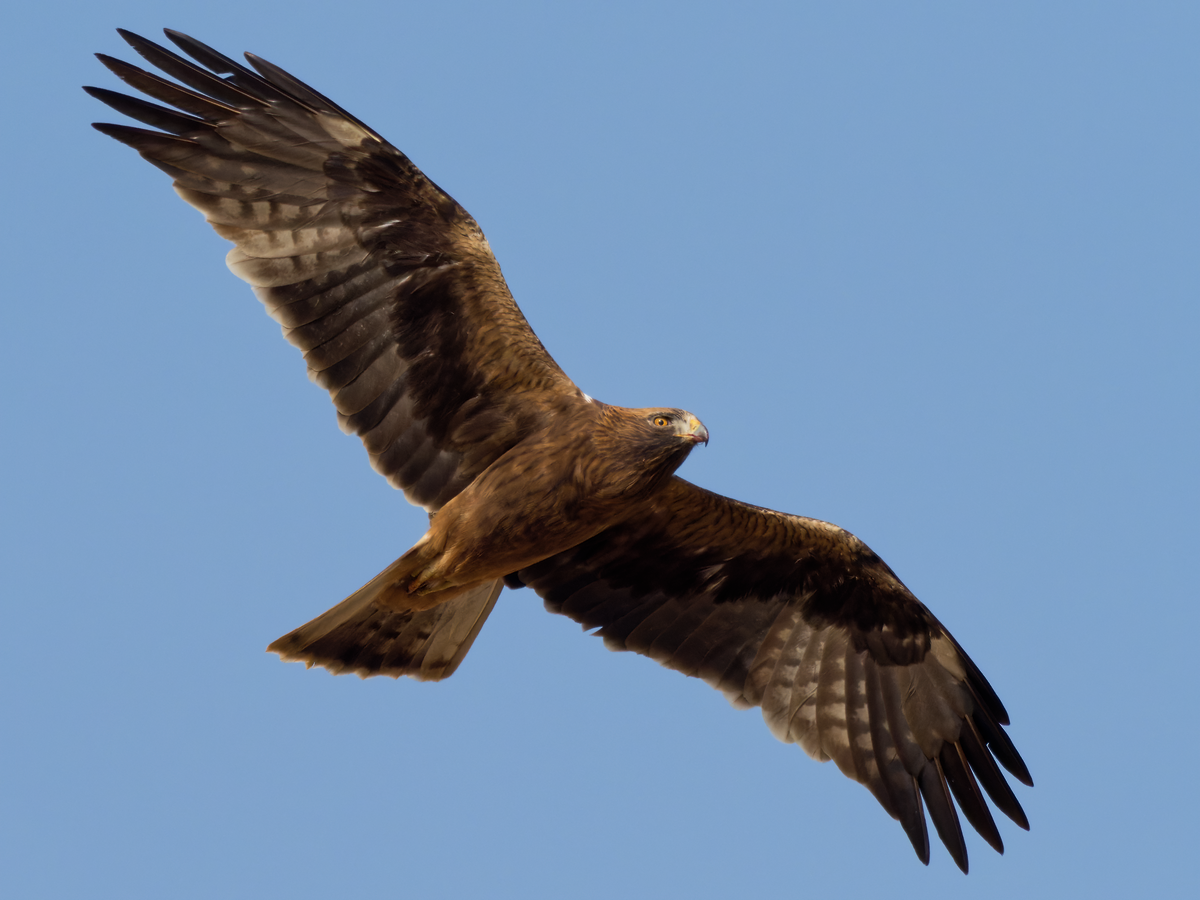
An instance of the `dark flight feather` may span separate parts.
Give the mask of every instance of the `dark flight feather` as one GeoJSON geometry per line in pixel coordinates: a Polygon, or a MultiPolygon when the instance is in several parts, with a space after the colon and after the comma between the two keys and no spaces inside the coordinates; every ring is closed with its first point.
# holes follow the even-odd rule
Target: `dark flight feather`
{"type": "MultiPolygon", "coordinates": [[[[958,865],[966,870],[966,851],[951,794],[974,826],[998,852],[1004,847],[976,781],[983,783],[999,809],[1025,829],[1028,821],[978,734],[1000,733],[1007,716],[990,685],[945,629],[864,544],[834,525],[750,506],[701,490],[677,477],[624,524],[614,526],[589,541],[519,572],[516,578],[545,597],[547,607],[597,631],[611,648],[643,653],[669,667],[706,680],[740,706],[761,706],[767,724],[778,739],[796,743],[817,760],[832,759],[843,773],[867,786],[887,811],[902,824],[920,858],[929,860],[923,806],[958,865]]],[[[1013,771],[1024,783],[1032,783],[1014,750],[1013,771]]]]}
{"type": "Polygon", "coordinates": [[[759,706],[772,733],[865,785],[905,831],[922,862],[929,863],[928,816],[956,863],[966,872],[967,852],[956,808],[998,853],[1004,845],[985,798],[1023,829],[1029,822],[999,766],[1031,786],[1029,772],[1005,731],[1009,716],[989,683],[945,628],[864,543],[835,525],[739,503],[692,486],[672,474],[706,431],[696,418],[680,410],[630,410],[599,403],[581,393],[543,348],[513,300],[482,232],[471,216],[383,137],[323,95],[271,63],[247,53],[249,68],[176,31],[166,36],[195,62],[129,32],[119,33],[139,54],[180,84],[102,54],[107,69],[157,103],[94,87],[88,93],[150,129],[103,123],[94,127],[136,150],[171,177],[179,194],[235,245],[227,263],[253,290],[305,358],[310,379],[330,393],[341,428],[360,437],[375,469],[431,514],[431,529],[411,550],[340,604],[271,644],[274,653],[331,671],[437,680],[451,675],[468,651],[504,586],[534,589],[549,608],[596,632],[610,649],[637,652],[718,689],[738,708],[759,706]]]}

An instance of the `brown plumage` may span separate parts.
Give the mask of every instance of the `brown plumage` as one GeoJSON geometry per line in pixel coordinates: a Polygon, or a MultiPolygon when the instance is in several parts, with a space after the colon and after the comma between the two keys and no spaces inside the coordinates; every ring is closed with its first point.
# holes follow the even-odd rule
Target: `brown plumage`
{"type": "Polygon", "coordinates": [[[696,488],[673,474],[706,431],[693,415],[677,409],[626,409],[593,401],[579,390],[547,354],[514,302],[482,232],[465,211],[377,133],[287,73],[247,53],[254,72],[178,32],[167,36],[207,70],[124,30],[131,46],[180,85],[110,57],[98,58],[124,82],[172,108],[91,87],[90,94],[153,129],[96,124],[170,175],[179,194],[235,245],[227,260],[304,354],[311,379],[330,392],[342,428],[361,437],[373,467],[431,515],[430,529],[408,552],[343,602],[271,644],[270,651],[333,671],[438,679],[451,675],[468,651],[504,585],[536,590],[549,608],[596,630],[610,648],[638,652],[720,689],[737,707],[760,706],[772,732],[864,784],[904,828],[923,862],[930,858],[925,809],[957,864],[966,872],[967,856],[954,802],[990,845],[1003,849],[985,797],[1024,829],[1028,821],[996,762],[1028,785],[1030,774],[1006,734],[1007,713],[990,685],[948,632],[866,545],[835,525],[743,504],[696,488]]]}

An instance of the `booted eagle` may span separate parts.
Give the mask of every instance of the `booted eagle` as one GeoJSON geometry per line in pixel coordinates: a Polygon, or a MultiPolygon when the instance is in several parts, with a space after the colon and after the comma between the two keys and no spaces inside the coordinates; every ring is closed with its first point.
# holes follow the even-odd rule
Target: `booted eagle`
{"type": "Polygon", "coordinates": [[[718,688],[738,708],[759,706],[772,733],[865,785],[906,832],[922,862],[930,860],[925,810],[957,865],[967,871],[967,854],[955,804],[989,844],[1002,853],[1003,843],[983,795],[1023,829],[1028,821],[997,763],[1029,786],[1029,772],[1004,730],[1009,718],[992,687],[947,630],[864,543],[836,525],[744,504],[691,485],[673,473],[708,432],[693,414],[674,408],[626,409],[584,395],[548,354],[515,304],[484,235],[471,216],[375,131],[282,69],[248,53],[249,69],[182,33],[165,34],[200,66],[135,34],[120,32],[133,49],[176,82],[102,54],[98,59],[125,83],[167,106],[95,87],[89,94],[152,129],[96,123],[97,130],[133,148],[172,178],[177,192],[235,245],[226,258],[304,355],[310,378],[330,392],[341,428],[362,438],[372,466],[431,516],[430,528],[412,548],[345,601],[269,645],[281,657],[338,672],[442,680],[459,666],[504,587],[533,589],[549,608],[597,632],[611,649],[634,651],[718,688]]]}

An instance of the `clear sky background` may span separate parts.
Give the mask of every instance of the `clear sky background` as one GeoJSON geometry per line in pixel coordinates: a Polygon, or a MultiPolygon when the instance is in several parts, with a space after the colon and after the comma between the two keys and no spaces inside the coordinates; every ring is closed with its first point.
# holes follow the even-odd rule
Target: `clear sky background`
{"type": "Polygon", "coordinates": [[[0,546],[6,675],[0,688],[0,892],[15,898],[541,897],[1197,897],[1199,700],[1196,680],[1200,241],[1197,3],[753,3],[56,2],[7,9],[3,33],[4,473],[0,546]],[[443,684],[328,676],[263,653],[267,643],[342,599],[420,537],[424,518],[376,475],[250,292],[222,263],[227,245],[172,193],[167,178],[87,123],[121,118],[79,91],[80,84],[119,87],[91,52],[134,58],[113,27],[157,37],[161,25],[187,31],[231,55],[249,49],[292,71],[381,131],[479,219],[533,328],[580,387],[606,402],[690,408],[713,433],[680,474],[746,501],[835,521],[869,542],[954,633],[1000,692],[1037,787],[1016,789],[1033,831],[1002,822],[1003,858],[970,833],[971,875],[962,877],[939,843],[927,869],[867,791],[771,737],[757,712],[735,712],[710,688],[629,654],[612,654],[526,591],[506,593],[461,670],[443,684]]]}

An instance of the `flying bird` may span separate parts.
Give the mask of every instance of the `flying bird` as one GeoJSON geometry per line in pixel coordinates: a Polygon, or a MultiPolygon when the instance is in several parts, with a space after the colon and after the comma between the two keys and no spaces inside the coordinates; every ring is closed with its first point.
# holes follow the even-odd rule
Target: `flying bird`
{"type": "Polygon", "coordinates": [[[1033,780],[1003,727],[1010,720],[994,689],[948,631],[864,542],[833,524],[753,506],[706,491],[673,474],[708,432],[695,415],[676,408],[626,409],[584,394],[551,358],[522,315],[480,228],[469,214],[378,133],[283,69],[248,53],[249,68],[176,31],[166,36],[200,66],[136,34],[119,31],[136,52],[174,81],[105,55],[97,56],[121,80],[159,103],[91,86],[88,93],[149,128],[97,123],[94,128],[134,149],[173,179],[175,190],[235,246],[226,258],[304,355],[310,379],[330,392],[342,430],[360,436],[373,467],[431,517],[428,531],[407,552],[344,601],[269,645],[281,657],[343,673],[443,680],[461,663],[504,587],[533,589],[548,607],[601,636],[609,648],[639,653],[721,690],[736,708],[759,707],[772,733],[865,785],[907,834],[922,863],[930,860],[926,812],[959,868],[968,871],[967,853],[955,803],[972,826],[1000,853],[1004,846],[985,797],[1024,830],[1029,822],[999,766],[1028,786],[1033,780]]]}

